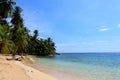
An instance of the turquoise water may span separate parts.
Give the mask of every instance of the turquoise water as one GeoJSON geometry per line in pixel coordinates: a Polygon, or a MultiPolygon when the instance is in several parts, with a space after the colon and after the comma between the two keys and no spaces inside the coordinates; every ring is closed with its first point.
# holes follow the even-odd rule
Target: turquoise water
{"type": "Polygon", "coordinates": [[[65,53],[58,56],[54,57],[34,57],[35,61],[34,65],[35,64],[39,66],[39,67],[44,69],[49,71],[46,71],[52,75],[56,76],[58,78],[62,78],[59,80],[74,80],[72,79],[77,80],[120,80],[120,54],[116,53],[65,53]]]}

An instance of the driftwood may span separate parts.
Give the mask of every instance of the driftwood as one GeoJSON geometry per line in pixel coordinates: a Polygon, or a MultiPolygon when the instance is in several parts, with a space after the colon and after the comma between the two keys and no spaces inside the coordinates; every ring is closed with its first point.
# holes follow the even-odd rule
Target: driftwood
{"type": "Polygon", "coordinates": [[[19,57],[14,60],[21,61],[22,61],[21,57],[19,57]]]}
{"type": "Polygon", "coordinates": [[[11,58],[6,58],[6,60],[14,60],[11,58]]]}
{"type": "Polygon", "coordinates": [[[18,58],[7,58],[5,59],[9,61],[12,60],[22,61],[22,58],[20,57],[16,57],[18,58]]]}

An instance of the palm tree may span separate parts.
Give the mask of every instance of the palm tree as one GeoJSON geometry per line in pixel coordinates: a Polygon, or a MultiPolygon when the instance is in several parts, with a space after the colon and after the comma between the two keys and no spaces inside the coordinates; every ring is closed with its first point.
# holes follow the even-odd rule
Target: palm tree
{"type": "Polygon", "coordinates": [[[14,25],[15,29],[15,30],[19,27],[23,26],[23,18],[21,16],[22,9],[18,6],[16,6],[13,12],[11,23],[14,25]]]}
{"type": "Polygon", "coordinates": [[[38,34],[38,30],[34,30],[34,32],[33,39],[36,40],[37,40],[38,34]]]}
{"type": "Polygon", "coordinates": [[[28,47],[31,54],[37,54],[39,50],[38,51],[39,41],[37,37],[38,37],[38,30],[34,30],[34,32],[33,36],[30,36],[29,46],[28,47]]]}
{"type": "Polygon", "coordinates": [[[12,14],[13,6],[14,4],[15,6],[15,2],[12,0],[0,0],[0,21],[2,19],[6,19],[8,16],[9,13],[11,15],[12,14]]]}
{"type": "Polygon", "coordinates": [[[15,48],[15,46],[12,40],[9,38],[11,38],[10,34],[11,35],[10,31],[10,27],[7,25],[3,25],[5,26],[0,26],[0,53],[10,53],[14,52],[15,48]]]}
{"type": "Polygon", "coordinates": [[[12,40],[14,41],[16,48],[16,50],[19,54],[20,52],[22,57],[24,51],[25,51],[28,44],[28,38],[29,40],[28,34],[29,36],[27,28],[24,27],[23,19],[21,15],[22,9],[20,7],[16,6],[13,12],[13,17],[12,15],[11,23],[13,24],[13,28],[12,31],[13,29],[12,36],[12,40]]]}
{"type": "Polygon", "coordinates": [[[47,55],[55,55],[55,50],[56,52],[55,45],[55,44],[50,37],[46,39],[47,52],[47,55]]]}
{"type": "Polygon", "coordinates": [[[31,53],[37,55],[41,55],[46,56],[51,55],[55,55],[55,51],[56,51],[55,47],[55,43],[53,42],[51,38],[43,39],[39,39],[38,36],[38,30],[36,30],[35,29],[34,34],[33,36],[29,35],[29,31],[27,29],[24,25],[24,21],[21,14],[22,10],[19,6],[14,6],[15,4],[16,3],[12,0],[0,0],[0,53],[11,53],[15,54],[16,52],[21,53],[22,56],[25,51],[26,53],[26,50],[31,53]],[[10,14],[11,16],[10,15],[11,20],[10,22],[12,25],[11,26],[9,25],[7,20],[5,19],[9,17],[10,14]]]}
{"type": "Polygon", "coordinates": [[[17,33],[16,35],[18,29],[20,28],[18,27],[23,27],[24,26],[23,23],[23,18],[21,16],[22,9],[19,7],[17,5],[13,11],[13,13],[11,21],[13,27],[12,32],[12,39],[14,42],[17,37],[17,33]]]}
{"type": "Polygon", "coordinates": [[[39,42],[39,46],[36,48],[39,49],[39,54],[37,55],[50,56],[48,55],[53,56],[57,53],[55,53],[56,49],[55,48],[55,44],[52,40],[51,38],[46,38],[48,39],[40,39],[39,42]]]}
{"type": "Polygon", "coordinates": [[[28,35],[24,28],[23,27],[19,27],[15,34],[16,34],[16,38],[14,40],[15,45],[17,49],[17,52],[20,52],[22,57],[23,53],[23,52],[26,48],[28,44],[28,35]]]}

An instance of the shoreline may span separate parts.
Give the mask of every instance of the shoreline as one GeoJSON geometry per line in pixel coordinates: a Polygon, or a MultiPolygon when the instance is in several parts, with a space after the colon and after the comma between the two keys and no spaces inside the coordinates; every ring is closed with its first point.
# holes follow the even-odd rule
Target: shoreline
{"type": "Polygon", "coordinates": [[[31,80],[58,80],[53,77],[45,73],[38,70],[34,68],[24,64],[20,62],[16,62],[14,63],[20,66],[20,67],[24,69],[25,73],[29,76],[31,80]]]}
{"type": "Polygon", "coordinates": [[[74,75],[76,74],[71,74],[67,72],[62,72],[64,71],[57,70],[50,68],[41,67],[37,65],[28,65],[38,70],[51,76],[55,76],[53,77],[58,79],[56,80],[89,80],[87,78],[80,76],[74,75]]]}
{"type": "Polygon", "coordinates": [[[25,64],[34,68],[40,71],[41,72],[45,73],[51,76],[55,76],[53,77],[58,79],[56,80],[90,80],[85,77],[72,73],[71,73],[64,71],[59,70],[49,67],[45,67],[35,64],[34,61],[35,61],[33,57],[32,56],[28,57],[31,58],[33,61],[32,65],[31,63],[29,64],[30,63],[26,64],[25,62],[25,64]]]}
{"type": "Polygon", "coordinates": [[[25,80],[58,80],[58,79],[50,75],[40,71],[41,70],[37,70],[37,69],[27,65],[19,61],[17,61],[13,60],[9,61],[5,59],[12,56],[8,56],[0,55],[0,72],[1,76],[0,74],[0,80],[22,80],[20,79],[25,80]]]}

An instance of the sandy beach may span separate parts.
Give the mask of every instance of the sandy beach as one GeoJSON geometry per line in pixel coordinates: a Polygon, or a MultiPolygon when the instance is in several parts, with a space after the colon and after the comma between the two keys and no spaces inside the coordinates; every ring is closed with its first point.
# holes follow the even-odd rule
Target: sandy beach
{"type": "Polygon", "coordinates": [[[5,59],[11,56],[6,56],[0,55],[0,80],[57,80],[57,79],[49,75],[39,71],[39,70],[33,68],[29,66],[25,65],[19,61],[11,60],[9,61],[5,59]]]}

